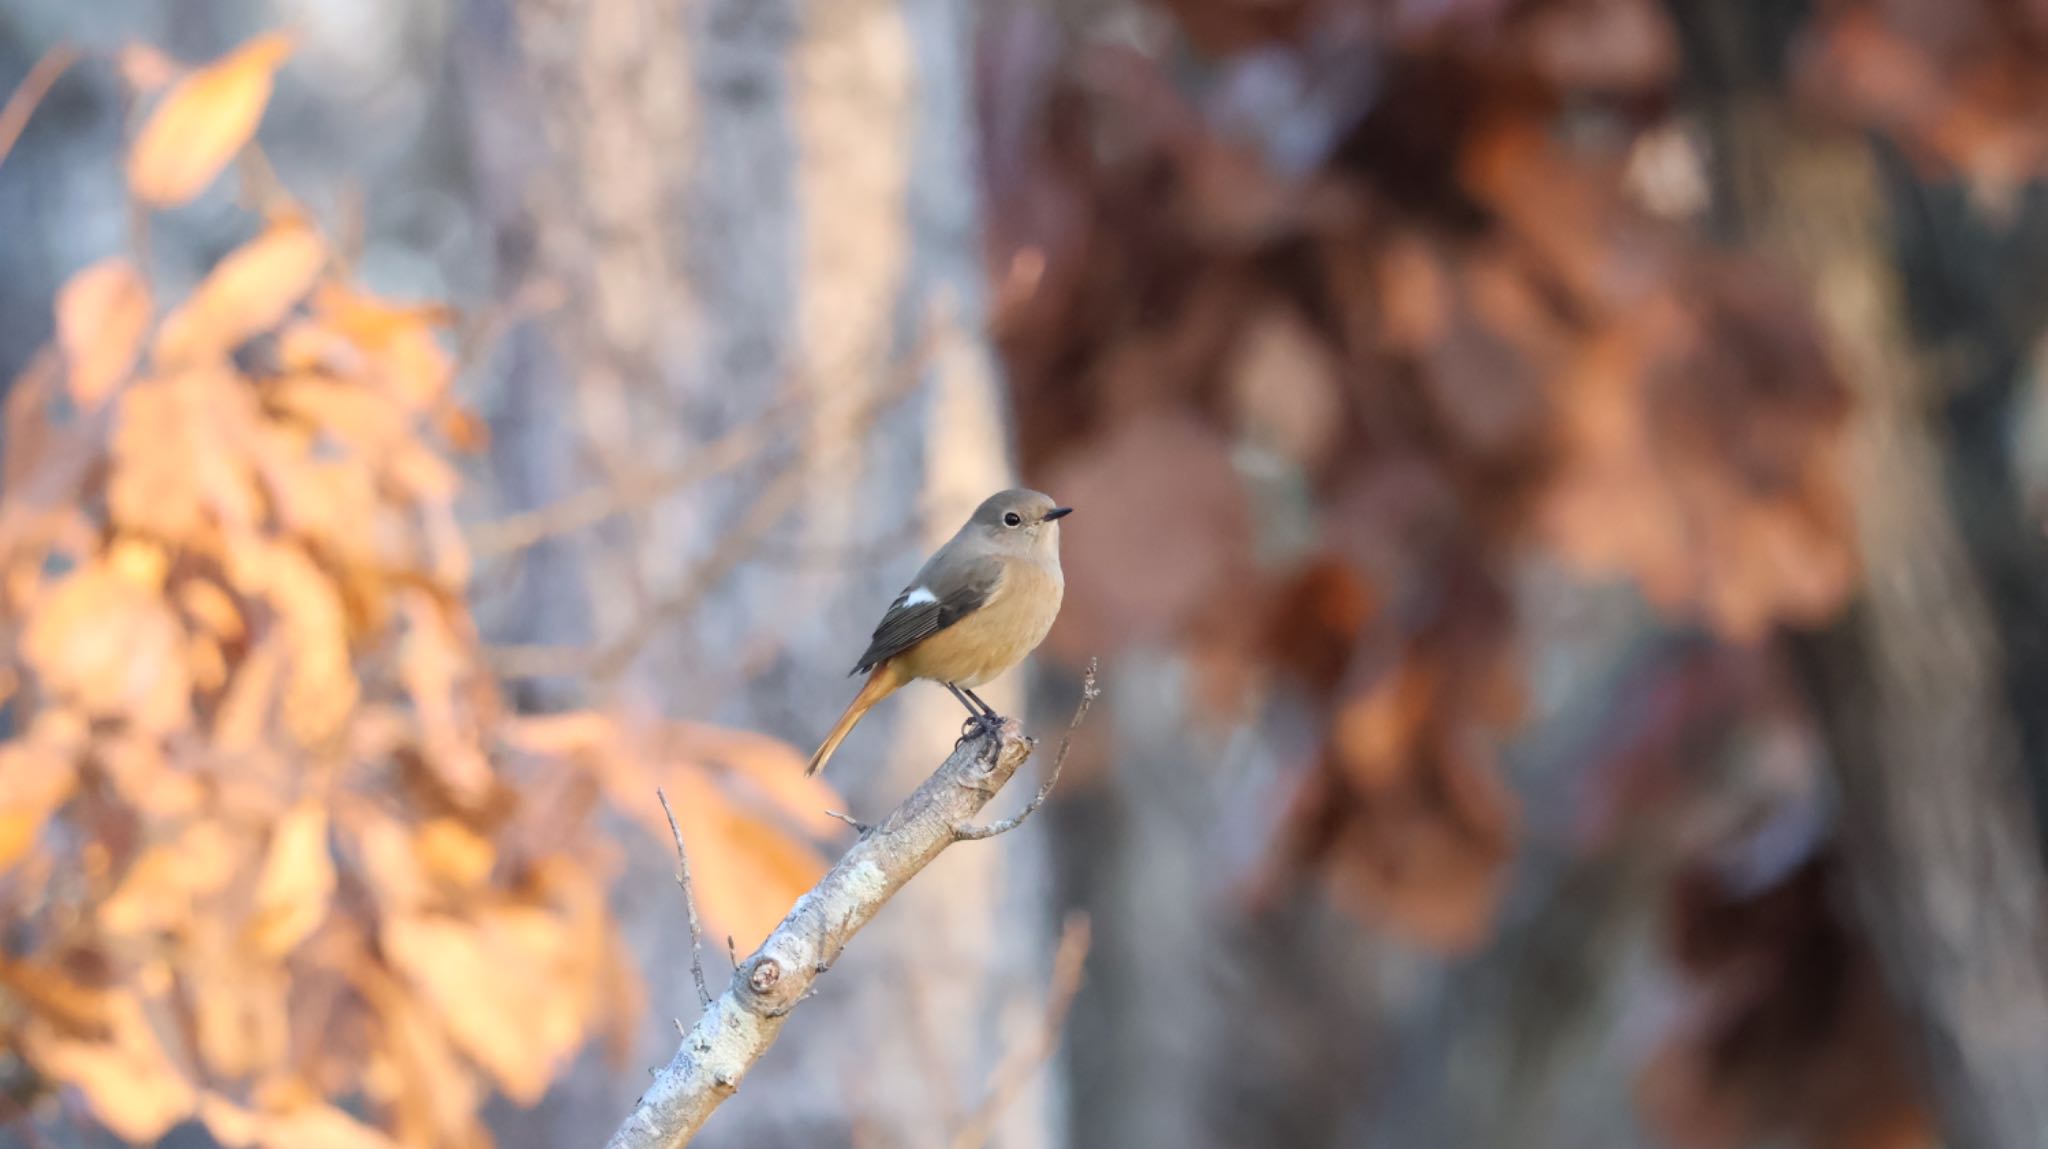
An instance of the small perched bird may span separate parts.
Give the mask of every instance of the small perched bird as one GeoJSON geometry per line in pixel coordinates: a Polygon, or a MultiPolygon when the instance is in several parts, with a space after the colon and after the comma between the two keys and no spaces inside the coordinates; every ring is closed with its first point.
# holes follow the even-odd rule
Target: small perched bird
{"type": "Polygon", "coordinates": [[[937,550],[887,609],[852,674],[868,673],[866,682],[811,759],[806,774],[816,774],[869,709],[907,683],[923,678],[944,684],[968,710],[976,727],[1001,720],[972,690],[1012,668],[1038,646],[1051,627],[1063,600],[1064,582],[1059,560],[1059,519],[1072,512],[1039,492],[1013,488],[988,497],[949,541],[937,550]]]}

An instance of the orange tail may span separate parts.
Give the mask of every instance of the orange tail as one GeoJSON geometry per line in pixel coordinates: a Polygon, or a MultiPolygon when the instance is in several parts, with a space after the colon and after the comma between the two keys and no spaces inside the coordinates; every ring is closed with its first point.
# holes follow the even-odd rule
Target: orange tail
{"type": "Polygon", "coordinates": [[[898,689],[905,682],[895,662],[891,660],[875,668],[811,759],[806,771],[806,776],[817,773],[827,762],[841,743],[870,708],[898,689]]]}

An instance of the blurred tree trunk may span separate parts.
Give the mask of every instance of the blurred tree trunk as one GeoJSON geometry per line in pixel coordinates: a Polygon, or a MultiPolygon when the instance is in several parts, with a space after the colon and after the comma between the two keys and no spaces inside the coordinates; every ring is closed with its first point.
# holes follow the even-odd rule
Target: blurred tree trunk
{"type": "MultiPolygon", "coordinates": [[[[2011,689],[2037,660],[2041,626],[2023,599],[1992,594],[2015,560],[2039,567],[2039,548],[2010,548],[1995,567],[1983,541],[2030,531],[2015,515],[2009,474],[2002,482],[1949,413],[2011,383],[1981,379],[1966,391],[1943,380],[1932,355],[1916,341],[1906,282],[1917,270],[1901,259],[1890,188],[1871,141],[1802,122],[1788,106],[1774,73],[1801,13],[1763,1],[1733,5],[1693,0],[1675,5],[1708,98],[1730,227],[1786,254],[1812,287],[1820,318],[1857,401],[1849,464],[1866,579],[1863,599],[1847,618],[1809,643],[1811,679],[1828,728],[1845,811],[1846,856],[1859,910],[1910,1023],[1945,1138],[1954,1149],[2022,1149],[2048,1141],[2048,885],[2043,882],[2040,834],[2025,787],[2038,722],[2017,717],[2041,707],[2011,689]]],[[[2014,364],[2013,348],[1979,342],[1977,362],[2014,364]]]]}
{"type": "MultiPolygon", "coordinates": [[[[808,748],[851,696],[846,671],[879,613],[930,547],[1012,475],[1001,394],[979,336],[982,273],[968,135],[970,5],[963,0],[633,0],[589,5],[561,0],[470,0],[459,63],[477,144],[478,184],[499,236],[502,296],[536,280],[561,288],[561,307],[515,333],[504,366],[500,455],[508,487],[536,503],[676,463],[788,402],[802,412],[763,459],[567,540],[521,569],[500,637],[511,643],[581,642],[631,652],[590,676],[561,674],[538,702],[615,696],[781,735],[808,748]],[[873,411],[915,374],[909,398],[873,411]]],[[[708,1145],[946,1145],[1006,1045],[1039,1024],[1050,939],[1036,835],[949,852],[889,907],[704,1136],[708,1145]]],[[[507,1146],[593,1144],[607,1134],[676,1039],[668,1019],[695,1013],[666,849],[635,843],[619,906],[651,982],[644,1037],[623,1071],[589,1066],[555,1095],[541,1119],[504,1122],[507,1146]]],[[[866,722],[831,770],[856,814],[880,812],[937,765],[959,729],[958,706],[939,690],[912,688],[866,722]]],[[[1008,1110],[993,1144],[1026,1149],[1047,1145],[1058,1107],[1043,1074],[1008,1110]]],[[[1014,685],[984,691],[993,705],[1016,712],[1014,685]]]]}

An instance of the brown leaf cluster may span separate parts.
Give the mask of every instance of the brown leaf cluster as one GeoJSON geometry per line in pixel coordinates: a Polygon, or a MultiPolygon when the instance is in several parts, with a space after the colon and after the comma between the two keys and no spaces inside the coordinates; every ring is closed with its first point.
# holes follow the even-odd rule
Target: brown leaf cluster
{"type": "Polygon", "coordinates": [[[1813,106],[1885,133],[1933,175],[1960,177],[1985,206],[2011,208],[2025,185],[2048,173],[2048,15],[2040,5],[1979,0],[1880,0],[1824,6],[1816,19],[1794,73],[1813,106]]]}
{"type": "MultiPolygon", "coordinates": [[[[509,714],[483,667],[465,598],[470,566],[454,509],[459,477],[435,428],[459,424],[441,310],[368,296],[340,275],[321,231],[291,203],[271,203],[250,236],[182,299],[158,299],[135,260],[117,255],[78,272],[55,299],[55,341],[12,388],[5,411],[6,469],[0,480],[0,627],[12,739],[0,745],[0,1046],[19,1056],[29,1098],[71,1090],[110,1132],[143,1144],[190,1120],[233,1148],[487,1145],[478,1111],[493,1092],[530,1104],[594,1037],[621,1043],[637,1018],[638,983],[607,905],[619,853],[599,827],[605,803],[648,817],[656,782],[669,785],[701,855],[706,913],[716,928],[752,935],[817,875],[827,791],[798,779],[798,755],[779,744],[694,727],[630,746],[615,722],[586,714],[534,720],[509,714]]],[[[190,200],[248,145],[287,45],[267,36],[180,80],[159,100],[129,159],[130,191],[145,205],[190,200]]],[[[134,67],[154,85],[175,67],[134,67]]]]}
{"type": "Polygon", "coordinates": [[[1672,1033],[1652,1058],[1637,1086],[1645,1109],[1663,1138],[1682,1149],[1734,1149],[1778,1138],[1813,1149],[1921,1149],[1935,1142],[1896,1016],[1868,945],[1842,921],[1837,861],[1819,853],[1772,885],[1754,891],[1738,889],[1707,866],[1695,867],[1674,880],[1670,945],[1691,991],[1672,1033]]]}
{"type": "Polygon", "coordinates": [[[1278,112],[1217,83],[1197,103],[1165,61],[1121,45],[1065,49],[1025,15],[994,24],[982,51],[998,337],[1016,390],[1026,473],[1084,511],[1069,522],[1069,601],[1051,644],[1068,655],[1109,642],[1168,644],[1186,652],[1214,702],[1274,674],[1302,686],[1322,714],[1322,747],[1279,844],[1280,876],[1320,875],[1341,895],[1439,948],[1460,949],[1483,940],[1513,839],[1514,804],[1494,770],[1494,745],[1518,718],[1520,690],[1511,576],[1531,552],[1559,554],[1593,576],[1627,578],[1674,617],[1740,642],[1835,609],[1853,582],[1844,500],[1833,479],[1846,398],[1794,292],[1759,261],[1710,247],[1642,201],[1628,177],[1633,145],[1662,123],[1676,80],[1675,35],[1651,0],[1560,0],[1389,6],[1329,1],[1174,0],[1183,45],[1218,56],[1258,48],[1263,85],[1305,95],[1278,112]],[[1318,148],[1282,136],[1318,122],[1330,130],[1318,148]]]}

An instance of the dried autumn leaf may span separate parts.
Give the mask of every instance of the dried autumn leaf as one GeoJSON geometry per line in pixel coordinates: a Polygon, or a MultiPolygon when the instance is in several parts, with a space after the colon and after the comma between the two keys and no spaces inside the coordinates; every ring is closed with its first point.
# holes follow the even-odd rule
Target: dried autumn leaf
{"type": "Polygon", "coordinates": [[[129,156],[128,179],[135,196],[149,205],[165,207],[186,203],[204,190],[253,135],[271,96],[275,73],[294,49],[289,37],[275,33],[256,37],[213,64],[185,78],[167,92],[137,136],[129,156]]]}
{"type": "Polygon", "coordinates": [[[382,1047],[390,1059],[393,1072],[385,1080],[365,1085],[372,1098],[395,1112],[395,1132],[403,1144],[477,1144],[480,1081],[450,1043],[426,1003],[378,968],[357,974],[364,993],[373,1004],[382,1032],[382,1047]]]}
{"type": "Polygon", "coordinates": [[[42,751],[32,743],[17,740],[0,747],[0,778],[6,779],[6,787],[0,791],[0,876],[4,874],[36,841],[47,819],[70,797],[76,781],[72,762],[62,757],[42,751]]]}
{"type": "Polygon", "coordinates": [[[453,888],[467,890],[480,886],[489,875],[494,864],[496,852],[491,842],[456,820],[449,818],[436,818],[421,826],[414,841],[415,852],[428,873],[453,888]]]}
{"type": "Polygon", "coordinates": [[[399,652],[399,675],[421,719],[429,766],[454,795],[465,801],[476,801],[486,793],[492,781],[491,768],[481,751],[463,704],[463,692],[474,672],[465,646],[438,604],[421,592],[408,591],[401,600],[405,629],[399,652]]]}
{"type": "Polygon", "coordinates": [[[130,992],[115,992],[106,997],[106,1040],[86,1040],[62,1034],[41,1018],[32,1019],[24,1030],[23,1052],[40,1073],[79,1090],[96,1119],[114,1134],[132,1143],[151,1143],[194,1112],[198,1098],[192,1086],[164,1050],[140,1000],[130,992]]]}
{"type": "Polygon", "coordinates": [[[302,741],[314,745],[338,732],[359,698],[360,686],[352,665],[346,616],[337,586],[301,548],[285,543],[253,541],[229,547],[227,563],[230,581],[246,596],[263,598],[280,617],[287,641],[286,684],[283,693],[283,716],[290,731],[302,741]]]}
{"type": "Polygon", "coordinates": [[[153,316],[153,305],[146,281],[130,261],[117,257],[104,260],[76,273],[59,291],[56,307],[56,338],[68,366],[69,394],[82,409],[96,408],[128,375],[138,359],[153,316]]]}
{"type": "Polygon", "coordinates": [[[453,378],[454,360],[437,340],[437,330],[449,324],[453,314],[446,306],[394,304],[335,285],[326,285],[313,297],[313,311],[330,329],[345,336],[351,345],[370,355],[370,380],[412,412],[425,412],[442,400],[453,378]]]}
{"type": "MultiPolygon", "coordinates": [[[[759,802],[762,811],[784,818],[807,834],[820,836],[832,833],[842,824],[825,811],[843,808],[843,799],[822,777],[804,774],[804,754],[788,743],[754,732],[692,722],[672,723],[666,752],[683,761],[720,765],[737,776],[728,778],[740,793],[759,802]]],[[[658,817],[648,825],[657,836],[667,831],[658,817]]]]}
{"type": "MultiPolygon", "coordinates": [[[[550,984],[551,970],[508,947],[522,940],[517,934],[477,926],[442,914],[401,915],[384,923],[379,937],[394,966],[428,998],[454,1043],[495,1078],[510,1099],[530,1105],[544,1092],[559,1064],[581,1042],[581,1033],[564,1034],[556,1023],[563,986],[550,984]]],[[[543,920],[542,929],[562,929],[543,920]]]]}
{"type": "Polygon", "coordinates": [[[292,217],[275,221],[260,234],[224,258],[184,303],[165,317],[152,353],[159,368],[217,361],[248,339],[277,327],[313,287],[328,258],[325,242],[307,222],[292,217]]]}
{"type": "Polygon", "coordinates": [[[247,382],[226,370],[199,369],[139,382],[122,398],[112,446],[113,470],[108,483],[109,508],[115,524],[150,536],[183,543],[195,541],[211,523],[233,532],[250,529],[259,514],[257,494],[247,463],[258,415],[247,382]]]}
{"type": "Polygon", "coordinates": [[[98,906],[98,925],[109,934],[130,937],[182,929],[195,917],[194,903],[218,893],[228,886],[249,858],[244,842],[217,820],[194,820],[172,839],[151,846],[130,866],[113,895],[98,906]]]}
{"type": "Polygon", "coordinates": [[[247,940],[261,955],[280,957],[298,946],[326,918],[336,879],[328,841],[328,819],[325,804],[315,799],[304,799],[286,814],[276,827],[256,892],[256,912],[248,927],[247,940]]]}
{"type": "Polygon", "coordinates": [[[682,832],[691,849],[694,886],[704,912],[719,931],[731,934],[748,947],[759,942],[780,920],[792,902],[810,888],[824,872],[824,862],[815,849],[787,831],[736,804],[702,769],[686,768],[667,772],[668,792],[682,832]]]}
{"type": "Polygon", "coordinates": [[[252,955],[233,938],[232,919],[220,914],[208,914],[195,920],[183,936],[186,948],[181,981],[185,999],[191,1005],[198,1053],[216,1079],[238,1080],[255,1076],[286,1063],[289,1056],[288,995],[291,980],[288,967],[266,956],[252,955]]]}
{"type": "Polygon", "coordinates": [[[135,582],[103,560],[84,567],[58,584],[31,617],[21,643],[28,663],[49,690],[97,717],[129,721],[149,731],[170,731],[184,726],[190,719],[190,679],[184,660],[183,631],[159,587],[135,582]]]}

